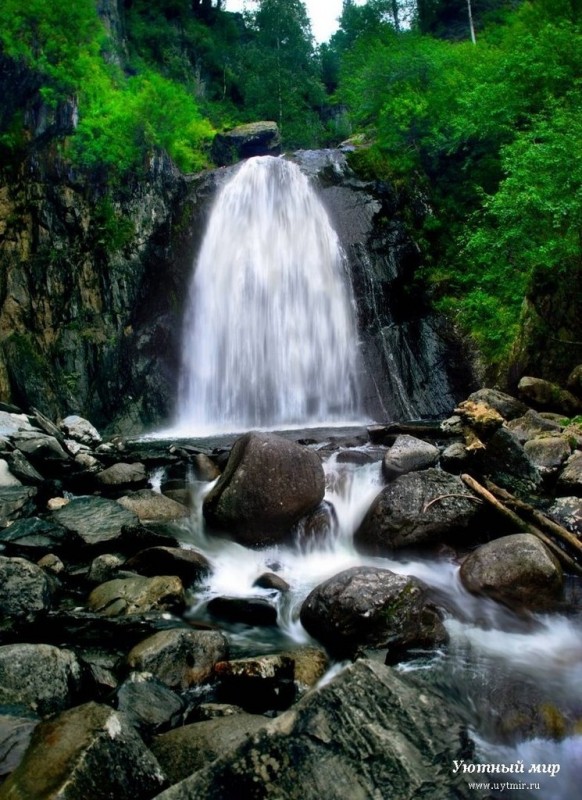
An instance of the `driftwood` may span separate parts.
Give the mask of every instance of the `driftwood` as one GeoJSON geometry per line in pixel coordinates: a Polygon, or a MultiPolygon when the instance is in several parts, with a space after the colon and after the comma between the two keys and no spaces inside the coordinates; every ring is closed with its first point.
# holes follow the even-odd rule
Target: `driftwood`
{"type": "MultiPolygon", "coordinates": [[[[468,474],[462,474],[461,478],[465,484],[510,522],[520,531],[534,535],[545,544],[565,568],[582,576],[582,567],[572,556],[567,553],[546,533],[533,524],[525,520],[495,497],[493,493],[483,486],[468,474]]],[[[577,553],[582,555],[582,548],[577,541],[577,553]]],[[[566,542],[563,538],[559,537],[561,541],[566,542]]]]}

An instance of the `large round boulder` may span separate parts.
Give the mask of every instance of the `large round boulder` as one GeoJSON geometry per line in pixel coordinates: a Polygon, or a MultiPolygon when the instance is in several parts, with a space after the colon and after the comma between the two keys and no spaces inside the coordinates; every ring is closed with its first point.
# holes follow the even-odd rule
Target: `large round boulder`
{"type": "Polygon", "coordinates": [[[325,479],[322,464],[316,452],[273,434],[251,432],[244,435],[235,442],[225,470],[221,477],[204,502],[204,516],[212,527],[228,532],[240,543],[250,546],[263,546],[279,541],[287,535],[299,519],[316,508],[323,499],[325,488],[325,479]]]}
{"type": "Polygon", "coordinates": [[[387,661],[392,663],[400,659],[412,648],[432,647],[446,641],[447,637],[438,609],[428,601],[423,585],[413,577],[395,574],[389,570],[372,567],[354,567],[338,574],[316,587],[308,596],[301,607],[300,618],[308,633],[321,642],[332,652],[340,656],[352,655],[362,648],[388,649],[387,661]]]}
{"type": "Polygon", "coordinates": [[[414,547],[438,543],[444,538],[467,528],[476,521],[480,505],[459,478],[436,469],[428,469],[420,472],[413,472],[402,476],[387,486],[375,499],[355,535],[355,545],[362,551],[370,553],[383,553],[406,547],[414,547]]]}
{"type": "Polygon", "coordinates": [[[409,435],[399,435],[392,446],[384,456],[382,466],[383,476],[389,481],[407,473],[432,467],[437,463],[440,453],[437,447],[425,441],[409,435]]]}
{"type": "Polygon", "coordinates": [[[471,553],[462,564],[460,574],[463,585],[472,593],[485,595],[516,609],[542,610],[549,608],[559,600],[562,591],[563,577],[561,567],[545,545],[531,534],[524,533],[506,536],[483,545],[471,553]]]}

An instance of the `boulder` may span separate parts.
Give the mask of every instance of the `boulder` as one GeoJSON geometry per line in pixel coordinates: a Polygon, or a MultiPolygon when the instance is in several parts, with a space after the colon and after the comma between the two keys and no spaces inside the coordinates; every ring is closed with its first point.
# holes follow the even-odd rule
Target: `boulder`
{"type": "Polygon", "coordinates": [[[0,544],[4,545],[8,551],[34,558],[38,558],[47,553],[60,551],[70,545],[72,536],[65,528],[49,520],[41,519],[37,517],[28,517],[17,521],[5,529],[0,531],[0,544]]]}
{"type": "Polygon", "coordinates": [[[11,472],[8,462],[4,459],[0,459],[0,488],[14,487],[22,485],[21,481],[11,472]]]}
{"type": "Polygon", "coordinates": [[[191,456],[191,462],[196,480],[207,482],[213,481],[220,476],[220,469],[210,457],[203,453],[199,453],[191,456]]]}
{"type": "Polygon", "coordinates": [[[436,469],[429,469],[424,471],[410,473],[399,478],[385,488],[375,499],[355,535],[354,541],[358,549],[365,552],[381,554],[405,547],[414,547],[441,543],[443,539],[476,524],[479,507],[473,496],[459,478],[436,469]]]}
{"type": "Polygon", "coordinates": [[[484,404],[494,409],[507,421],[523,416],[528,410],[528,406],[520,400],[498,390],[487,388],[483,388],[469,395],[468,400],[475,403],[484,404]]]}
{"type": "Polygon", "coordinates": [[[314,687],[324,675],[329,666],[329,660],[324,650],[313,646],[303,646],[290,651],[285,651],[279,655],[292,659],[294,666],[294,684],[297,697],[301,697],[308,691],[314,687]]]}
{"type": "Polygon", "coordinates": [[[575,452],[568,459],[558,479],[556,487],[557,493],[561,495],[582,497],[582,452],[575,452]]]}
{"type": "Polygon", "coordinates": [[[568,377],[566,384],[567,388],[574,394],[578,397],[582,399],[582,363],[573,369],[568,377]]]}
{"type": "Polygon", "coordinates": [[[571,453],[571,449],[569,444],[565,437],[559,436],[546,436],[543,437],[531,439],[525,443],[524,448],[527,455],[543,477],[550,477],[556,474],[564,462],[567,460],[571,453]]]}
{"type": "Polygon", "coordinates": [[[338,656],[350,656],[363,648],[388,649],[387,659],[391,663],[402,658],[410,649],[432,647],[446,641],[447,637],[439,612],[427,599],[425,589],[417,579],[374,567],[354,567],[338,574],[313,589],[301,606],[300,619],[307,632],[338,656]]]}
{"type": "Polygon", "coordinates": [[[222,755],[231,751],[248,739],[249,735],[265,727],[269,721],[267,718],[242,712],[235,715],[219,717],[206,721],[197,722],[160,735],[156,736],[151,744],[151,750],[171,783],[180,781],[206,766],[222,755]]]}
{"type": "Polygon", "coordinates": [[[158,762],[123,715],[106,706],[91,702],[66,711],[55,718],[41,723],[34,732],[30,746],[19,766],[0,790],[2,800],[30,798],[58,798],[62,800],[112,800],[147,800],[168,784],[158,762]]]}
{"type": "Polygon", "coordinates": [[[143,489],[121,497],[118,501],[119,504],[133,512],[142,521],[166,521],[180,519],[190,516],[190,511],[186,506],[150,489],[143,489]]]}
{"type": "Polygon", "coordinates": [[[220,619],[234,623],[240,623],[255,626],[268,626],[277,624],[277,609],[265,597],[214,597],[207,605],[208,613],[220,619]]]}
{"type": "Polygon", "coordinates": [[[454,442],[445,448],[441,456],[441,467],[448,472],[458,475],[467,470],[470,459],[470,454],[465,445],[461,442],[454,442]]]}
{"type": "Polygon", "coordinates": [[[132,673],[128,679],[117,689],[115,701],[117,710],[125,715],[131,725],[144,734],[148,736],[179,724],[184,710],[184,704],[181,697],[158,680],[149,676],[138,673],[132,673]]]}
{"type": "Polygon", "coordinates": [[[112,616],[138,614],[154,610],[163,610],[182,609],[185,604],[183,584],[177,576],[158,576],[150,578],[138,576],[133,578],[120,578],[109,581],[98,586],[92,591],[88,599],[88,606],[90,610],[106,616],[112,616]]]}
{"type": "Polygon", "coordinates": [[[487,442],[487,446],[481,457],[481,471],[486,474],[492,476],[494,482],[510,491],[518,494],[534,491],[539,487],[541,480],[540,473],[513,432],[504,427],[498,430],[487,442]]]}
{"type": "Polygon", "coordinates": [[[170,688],[185,689],[193,685],[199,685],[212,676],[215,664],[227,657],[227,641],[220,632],[211,630],[191,630],[176,628],[157,633],[138,643],[127,655],[127,665],[130,669],[151,674],[170,688]]]}
{"type": "Polygon", "coordinates": [[[103,547],[119,543],[127,529],[135,528],[139,523],[137,516],[132,512],[122,507],[115,501],[98,497],[80,497],[72,500],[66,505],[52,512],[52,518],[58,523],[75,535],[80,544],[103,547]]]}
{"type": "Polygon", "coordinates": [[[436,465],[440,454],[438,448],[425,441],[409,435],[399,435],[392,446],[384,456],[382,464],[383,476],[389,481],[393,480],[401,475],[414,471],[425,469],[436,465]]]}
{"type": "Polygon", "coordinates": [[[507,426],[522,445],[528,441],[537,437],[541,434],[556,434],[561,432],[562,426],[555,420],[546,418],[534,410],[530,409],[523,416],[513,419],[507,426]]]}
{"type": "Polygon", "coordinates": [[[9,436],[20,431],[31,431],[35,430],[32,425],[28,416],[23,413],[19,413],[16,409],[16,407],[12,407],[15,411],[9,411],[0,409],[0,435],[5,436],[9,436]]]}
{"type": "Polygon", "coordinates": [[[4,453],[3,457],[8,464],[11,472],[22,484],[38,486],[43,483],[44,477],[30,464],[28,460],[20,451],[15,449],[15,450],[4,453]]]}
{"type": "Polygon", "coordinates": [[[270,121],[261,121],[238,126],[226,132],[217,134],[212,142],[211,157],[217,166],[225,166],[233,164],[243,159],[263,155],[279,155],[281,151],[281,140],[277,124],[270,121]]]}
{"type": "Polygon", "coordinates": [[[92,562],[87,575],[87,579],[90,583],[97,584],[102,584],[119,577],[117,574],[125,562],[124,558],[117,554],[105,553],[96,557],[92,562]]]}
{"type": "Polygon", "coordinates": [[[219,683],[217,695],[222,702],[240,705],[246,712],[261,713],[271,710],[285,710],[294,702],[296,694],[294,679],[295,662],[286,655],[276,654],[268,654],[255,657],[220,662],[215,665],[215,673],[219,683]]]}
{"type": "Polygon", "coordinates": [[[147,474],[145,466],[140,463],[125,463],[121,462],[115,464],[110,467],[95,474],[94,479],[95,484],[98,490],[108,494],[117,495],[128,490],[137,490],[146,486],[147,482],[147,474]]]}
{"type": "Polygon", "coordinates": [[[12,440],[17,449],[36,467],[40,469],[43,474],[48,470],[60,467],[65,464],[70,463],[71,459],[69,454],[65,451],[59,441],[54,437],[46,434],[33,432],[21,432],[14,436],[12,440]]]}
{"type": "Polygon", "coordinates": [[[8,527],[12,522],[23,517],[29,516],[34,513],[35,507],[35,498],[37,494],[37,489],[32,487],[16,487],[0,488],[0,528],[8,527]]]}
{"type": "Polygon", "coordinates": [[[283,593],[290,591],[290,585],[280,576],[272,572],[265,572],[254,581],[253,586],[265,589],[269,589],[283,593]]]}
{"type": "Polygon", "coordinates": [[[65,436],[89,447],[96,447],[102,442],[102,438],[96,428],[87,420],[77,415],[69,415],[60,422],[60,429],[64,432],[65,436]]]}
{"type": "Polygon", "coordinates": [[[50,580],[40,567],[22,558],[8,558],[0,555],[0,632],[17,632],[22,626],[32,623],[49,610],[53,594],[50,580]]]}
{"type": "Polygon", "coordinates": [[[37,715],[25,707],[21,706],[3,706],[0,710],[0,780],[6,779],[4,778],[16,769],[29,745],[34,730],[41,720],[37,715]]]}
{"type": "Polygon", "coordinates": [[[290,532],[299,519],[316,508],[322,500],[325,492],[325,479],[321,461],[317,453],[274,434],[249,433],[237,439],[233,447],[225,471],[204,501],[204,514],[208,523],[213,527],[227,531],[242,544],[253,546],[264,546],[280,540],[290,532]]]}
{"type": "Polygon", "coordinates": [[[211,565],[207,558],[197,551],[180,548],[158,546],[145,549],[136,554],[125,563],[124,568],[142,575],[153,576],[161,574],[176,575],[187,585],[199,582],[211,573],[211,565]]]}
{"type": "Polygon", "coordinates": [[[73,705],[79,694],[81,683],[81,669],[75,654],[68,650],[45,644],[12,644],[0,647],[0,703],[19,703],[27,706],[42,715],[50,714],[73,705]]]}
{"type": "Polygon", "coordinates": [[[563,497],[557,498],[548,511],[548,515],[558,523],[582,539],[582,497],[563,497]]]}
{"type": "Polygon", "coordinates": [[[464,560],[460,572],[461,581],[467,590],[473,593],[487,596],[513,608],[520,609],[544,610],[553,607],[561,596],[563,585],[563,574],[559,564],[544,544],[531,534],[523,533],[502,537],[479,547],[464,560]]]}
{"type": "Polygon", "coordinates": [[[426,797],[432,800],[481,800],[487,793],[468,786],[467,775],[453,773],[451,767],[455,760],[466,758],[467,737],[465,725],[457,719],[446,701],[429,689],[419,690],[413,679],[375,662],[360,660],[344,670],[329,683],[304,697],[298,704],[212,763],[159,795],[155,800],[236,800],[259,797],[263,800],[322,800],[366,800],[371,797],[398,800],[426,797]]]}
{"type": "Polygon", "coordinates": [[[582,411],[582,400],[558,385],[542,379],[528,376],[521,379],[518,385],[519,394],[528,402],[541,409],[563,413],[568,416],[576,415],[582,411]]]}

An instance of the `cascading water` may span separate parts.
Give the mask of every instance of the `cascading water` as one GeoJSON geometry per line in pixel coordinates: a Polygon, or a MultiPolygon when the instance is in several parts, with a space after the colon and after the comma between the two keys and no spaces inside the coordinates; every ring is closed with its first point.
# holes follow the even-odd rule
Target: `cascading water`
{"type": "Polygon", "coordinates": [[[342,249],[322,205],[300,169],[284,159],[260,157],[245,161],[220,192],[211,215],[194,274],[183,336],[183,360],[178,412],[178,427],[183,430],[243,430],[255,427],[271,428],[353,420],[357,412],[356,370],[357,354],[355,315],[342,249]]]}

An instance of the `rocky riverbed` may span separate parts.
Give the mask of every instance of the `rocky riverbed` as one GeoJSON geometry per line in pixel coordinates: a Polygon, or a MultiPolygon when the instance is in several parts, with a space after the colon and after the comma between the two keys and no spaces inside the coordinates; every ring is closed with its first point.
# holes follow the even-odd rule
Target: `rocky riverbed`
{"type": "MultiPolygon", "coordinates": [[[[253,432],[220,443],[104,440],[89,422],[73,415],[55,423],[36,411],[0,405],[0,776],[0,798],[221,798],[256,798],[479,797],[455,763],[479,761],[480,736],[509,747],[536,737],[558,740],[575,736],[582,721],[582,706],[547,689],[518,684],[507,674],[490,696],[485,724],[445,687],[442,675],[456,626],[468,620],[471,598],[505,619],[505,632],[579,619],[582,558],[582,435],[579,369],[567,390],[524,378],[518,399],[490,389],[475,392],[445,421],[370,426],[368,430],[306,437],[253,432]],[[329,564],[342,519],[329,487],[346,475],[329,464],[357,469],[378,466],[378,482],[349,536],[362,562],[333,573],[299,597],[293,590],[305,577],[281,569],[284,553],[329,553],[329,564]],[[221,542],[237,543],[242,575],[244,553],[269,552],[268,564],[253,577],[254,591],[208,592],[221,542]],[[406,568],[416,558],[449,564],[441,589],[406,568]],[[303,631],[295,641],[281,634],[283,607],[289,623],[303,631]],[[191,534],[203,513],[205,548],[191,534]],[[432,680],[414,665],[436,663],[432,680]]],[[[482,639],[492,626],[480,619],[482,639]]]]}

